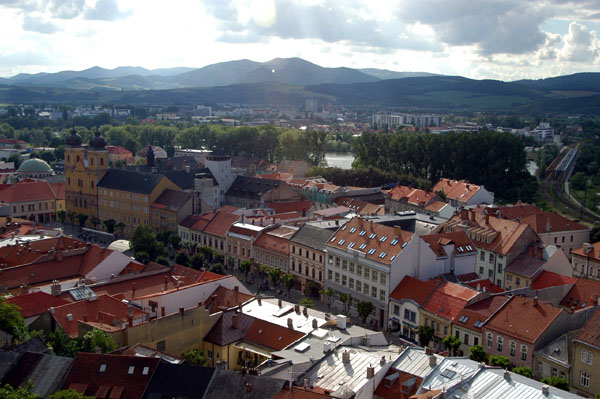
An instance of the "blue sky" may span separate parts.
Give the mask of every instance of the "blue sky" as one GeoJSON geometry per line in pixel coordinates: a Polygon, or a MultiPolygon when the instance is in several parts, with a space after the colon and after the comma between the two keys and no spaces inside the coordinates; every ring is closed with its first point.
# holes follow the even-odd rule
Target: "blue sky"
{"type": "Polygon", "coordinates": [[[278,57],[299,57],[327,67],[383,68],[400,71],[418,71],[507,80],[539,78],[599,69],[600,3],[592,0],[573,1],[565,0],[528,1],[522,0],[233,0],[176,0],[172,2],[153,0],[0,0],[0,76],[11,76],[18,73],[54,72],[69,69],[83,69],[95,66],[110,68],[127,65],[160,68],[180,66],[199,67],[217,62],[246,58],[263,62],[278,57]]]}

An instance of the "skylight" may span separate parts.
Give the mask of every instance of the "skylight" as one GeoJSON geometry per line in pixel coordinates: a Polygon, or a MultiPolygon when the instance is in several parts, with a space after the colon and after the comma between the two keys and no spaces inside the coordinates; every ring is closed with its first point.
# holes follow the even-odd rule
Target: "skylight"
{"type": "Polygon", "coordinates": [[[355,246],[355,242],[351,242],[348,244],[348,248],[353,248],[355,246]]]}
{"type": "Polygon", "coordinates": [[[467,245],[466,248],[468,251],[472,251],[474,249],[469,245],[467,245]]]}
{"type": "Polygon", "coordinates": [[[393,261],[396,257],[396,255],[392,255],[390,259],[390,261],[393,261]]]}
{"type": "Polygon", "coordinates": [[[404,242],[401,247],[401,248],[405,248],[407,244],[407,242],[404,242]]]}
{"type": "Polygon", "coordinates": [[[394,246],[397,245],[398,241],[398,239],[393,239],[390,244],[394,246]]]}
{"type": "Polygon", "coordinates": [[[338,243],[339,245],[343,245],[344,244],[346,240],[345,239],[341,239],[338,243]]]}
{"type": "Polygon", "coordinates": [[[344,225],[341,230],[344,231],[346,230],[347,226],[348,225],[344,225]]]}
{"type": "Polygon", "coordinates": [[[331,242],[335,242],[336,238],[335,236],[329,241],[331,242]]]}
{"type": "Polygon", "coordinates": [[[359,234],[359,236],[364,236],[366,233],[365,229],[364,231],[363,229],[359,234]]]}
{"type": "Polygon", "coordinates": [[[146,365],[143,369],[142,374],[144,375],[148,375],[149,373],[149,367],[147,366],[146,365]]]}
{"type": "Polygon", "coordinates": [[[100,373],[104,373],[106,370],[107,364],[101,364],[100,367],[99,371],[100,373]]]}
{"type": "Polygon", "coordinates": [[[349,232],[350,233],[354,233],[357,229],[358,228],[354,227],[350,229],[349,232]]]}
{"type": "Polygon", "coordinates": [[[135,368],[135,366],[129,366],[128,373],[130,375],[134,374],[135,368]]]}
{"type": "Polygon", "coordinates": [[[383,252],[383,250],[379,255],[378,257],[381,258],[385,258],[386,255],[387,257],[387,252],[383,252]]]}
{"type": "Polygon", "coordinates": [[[369,250],[368,253],[369,254],[371,255],[375,253],[376,249],[373,248],[369,250]]]}
{"type": "Polygon", "coordinates": [[[364,243],[360,245],[359,249],[362,250],[366,248],[366,243],[365,245],[364,243]]]}
{"type": "Polygon", "coordinates": [[[382,236],[379,240],[380,242],[384,242],[386,241],[388,237],[386,236],[382,236]]]}
{"type": "Polygon", "coordinates": [[[369,235],[369,239],[372,239],[376,237],[376,233],[372,233],[369,235]]]}
{"type": "Polygon", "coordinates": [[[464,315],[460,317],[459,320],[460,322],[465,323],[468,321],[469,317],[465,315],[464,315]]]}

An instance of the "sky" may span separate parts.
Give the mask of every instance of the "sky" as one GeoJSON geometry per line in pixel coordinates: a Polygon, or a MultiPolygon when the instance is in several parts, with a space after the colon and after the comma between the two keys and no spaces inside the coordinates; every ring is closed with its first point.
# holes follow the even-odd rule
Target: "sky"
{"type": "Polygon", "coordinates": [[[141,66],[146,68],[199,67],[223,61],[246,59],[263,62],[278,57],[299,57],[325,67],[378,68],[399,71],[415,71],[457,75],[478,79],[498,79],[508,81],[526,78],[536,79],[579,72],[597,72],[600,65],[600,1],[594,0],[274,0],[0,0],[0,76],[6,77],[21,73],[54,72],[65,70],[79,70],[97,66],[112,68],[120,66],[141,66]]]}

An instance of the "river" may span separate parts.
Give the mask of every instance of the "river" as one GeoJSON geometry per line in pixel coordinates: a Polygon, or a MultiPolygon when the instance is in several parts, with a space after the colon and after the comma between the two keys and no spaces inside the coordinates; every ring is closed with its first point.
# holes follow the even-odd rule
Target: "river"
{"type": "Polygon", "coordinates": [[[330,167],[337,167],[343,169],[351,169],[353,160],[356,159],[352,153],[334,152],[329,152],[325,154],[326,163],[330,167]]]}

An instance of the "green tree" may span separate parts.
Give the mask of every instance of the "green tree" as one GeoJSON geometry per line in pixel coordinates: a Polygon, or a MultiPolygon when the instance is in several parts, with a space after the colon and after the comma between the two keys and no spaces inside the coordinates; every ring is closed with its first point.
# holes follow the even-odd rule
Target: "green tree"
{"type": "Polygon", "coordinates": [[[294,275],[290,274],[285,274],[282,276],[282,280],[285,288],[287,292],[287,296],[290,297],[290,292],[291,290],[294,286],[296,282],[296,278],[294,275]]]}
{"type": "Polygon", "coordinates": [[[244,274],[245,281],[247,281],[247,277],[251,269],[252,263],[250,260],[246,259],[240,262],[238,267],[240,271],[244,274]]]}
{"type": "Polygon", "coordinates": [[[160,255],[162,256],[157,257],[156,262],[159,264],[166,266],[170,266],[170,262],[168,257],[164,256],[160,255]]]}
{"type": "Polygon", "coordinates": [[[86,396],[72,389],[68,389],[64,390],[57,391],[48,397],[50,398],[48,399],[93,399],[96,397],[92,396],[86,396]]]}
{"type": "Polygon", "coordinates": [[[12,335],[17,342],[26,337],[28,330],[25,324],[24,319],[19,311],[19,307],[18,306],[7,303],[4,297],[0,295],[0,329],[12,335]]]}
{"type": "Polygon", "coordinates": [[[116,221],[112,219],[107,219],[102,222],[105,228],[108,233],[113,234],[115,230],[116,221]]]}
{"type": "Polygon", "coordinates": [[[18,169],[22,161],[22,159],[21,155],[17,153],[13,153],[8,157],[7,162],[14,162],[14,165],[15,169],[18,169]]]}
{"type": "Polygon", "coordinates": [[[512,369],[512,372],[529,378],[533,378],[533,372],[532,368],[524,366],[520,366],[522,367],[516,367],[512,369]]]}
{"type": "Polygon", "coordinates": [[[145,264],[143,265],[147,265],[151,260],[150,256],[147,252],[143,251],[140,251],[135,254],[135,259],[139,262],[145,264]]]}
{"type": "Polygon", "coordinates": [[[188,363],[193,365],[202,366],[206,366],[208,365],[205,357],[203,352],[198,348],[196,348],[188,351],[182,354],[182,356],[186,361],[188,363]]]}
{"type": "Polygon", "coordinates": [[[181,238],[180,236],[176,234],[172,234],[169,239],[169,243],[167,244],[171,245],[172,248],[176,249],[176,250],[180,248],[181,242],[181,238]]]}
{"type": "Polygon", "coordinates": [[[352,299],[351,295],[347,293],[342,293],[339,295],[339,299],[342,304],[344,313],[346,315],[348,315],[349,311],[350,303],[352,299]]]}
{"type": "Polygon", "coordinates": [[[79,351],[79,344],[76,340],[69,337],[61,328],[57,328],[56,330],[50,333],[48,338],[47,345],[53,348],[55,354],[59,356],[71,357],[75,357],[79,351]]]}
{"type": "Polygon", "coordinates": [[[357,305],[357,309],[358,313],[362,320],[363,325],[366,321],[368,317],[374,309],[374,305],[369,301],[359,301],[357,305]]]}
{"type": "Polygon", "coordinates": [[[320,293],[323,297],[325,303],[328,307],[328,313],[331,313],[331,307],[333,303],[335,292],[332,288],[328,288],[325,290],[321,290],[320,293]]]}
{"type": "Polygon", "coordinates": [[[223,265],[224,264],[216,262],[218,263],[214,263],[209,269],[210,272],[218,274],[225,275],[226,273],[223,265]]]}
{"type": "Polygon", "coordinates": [[[101,351],[103,353],[114,351],[117,347],[116,343],[110,335],[104,331],[99,329],[94,329],[87,332],[83,337],[81,341],[81,351],[95,353],[98,347],[101,351]]]}
{"type": "Polygon", "coordinates": [[[435,330],[431,327],[422,325],[424,326],[419,326],[418,333],[418,335],[419,345],[423,347],[427,347],[431,341],[434,335],[435,330]]]}
{"type": "Polygon", "coordinates": [[[495,366],[507,369],[510,367],[510,360],[508,357],[499,355],[490,355],[489,358],[489,363],[491,366],[495,366]]]}
{"type": "Polygon", "coordinates": [[[595,225],[592,229],[590,233],[590,242],[593,243],[600,241],[600,223],[599,225],[595,225]]]}
{"type": "Polygon", "coordinates": [[[268,273],[271,280],[273,284],[273,290],[276,291],[281,278],[281,269],[277,267],[269,269],[268,273]]]}
{"type": "Polygon", "coordinates": [[[207,246],[201,246],[199,249],[202,254],[204,257],[204,259],[211,261],[213,260],[213,256],[214,250],[211,248],[207,246]]]}
{"type": "Polygon", "coordinates": [[[66,212],[63,210],[59,210],[55,212],[57,213],[56,214],[57,218],[61,225],[64,224],[66,216],[66,212]]]}
{"type": "Polygon", "coordinates": [[[223,264],[224,262],[224,257],[223,253],[215,251],[213,255],[213,261],[219,263],[223,264]]]}
{"type": "Polygon", "coordinates": [[[77,213],[73,211],[68,211],[67,213],[67,217],[72,225],[73,224],[74,224],[77,213]]]}
{"type": "Polygon", "coordinates": [[[126,226],[125,225],[123,222],[119,222],[115,224],[114,228],[118,231],[120,236],[122,237],[124,234],[124,230],[126,226]]]}
{"type": "Polygon", "coordinates": [[[78,213],[76,217],[78,221],[78,223],[81,228],[85,226],[85,222],[87,221],[88,217],[89,216],[81,213],[78,213]]]}
{"type": "Polygon", "coordinates": [[[176,264],[178,264],[184,266],[189,266],[190,262],[190,258],[186,252],[182,251],[177,253],[174,260],[176,264]]]}
{"type": "Polygon", "coordinates": [[[444,201],[448,200],[447,199],[447,196],[443,189],[439,189],[441,190],[436,191],[436,194],[444,201]]]}
{"type": "Polygon", "coordinates": [[[309,308],[313,308],[314,307],[314,303],[313,302],[310,298],[306,297],[304,297],[299,301],[299,305],[303,307],[309,308]]]}
{"type": "Polygon", "coordinates": [[[453,335],[447,335],[442,341],[443,344],[449,352],[450,352],[455,356],[457,356],[458,352],[459,349],[462,342],[461,341],[457,336],[453,335]]]}
{"type": "Polygon", "coordinates": [[[570,387],[567,380],[563,378],[556,376],[552,376],[550,377],[542,378],[541,382],[566,391],[569,391],[570,387]]]}
{"type": "Polygon", "coordinates": [[[471,359],[478,362],[484,362],[487,358],[487,354],[484,349],[482,345],[475,345],[470,348],[470,359],[471,359]]]}
{"type": "Polygon", "coordinates": [[[90,219],[90,222],[94,229],[97,229],[97,227],[101,222],[101,220],[95,216],[90,219]]]}
{"type": "Polygon", "coordinates": [[[139,252],[144,252],[148,253],[150,260],[154,260],[159,256],[167,254],[164,244],[161,242],[156,240],[156,235],[150,226],[146,225],[138,225],[135,229],[129,243],[130,247],[136,255],[139,252]]]}
{"type": "Polygon", "coordinates": [[[25,387],[20,387],[16,389],[11,386],[12,385],[7,384],[3,387],[0,388],[0,399],[38,399],[41,397],[33,392],[33,384],[30,379],[25,387]]]}
{"type": "Polygon", "coordinates": [[[193,269],[198,270],[202,269],[202,268],[204,264],[204,257],[199,253],[195,253],[190,259],[190,265],[193,269]]]}

